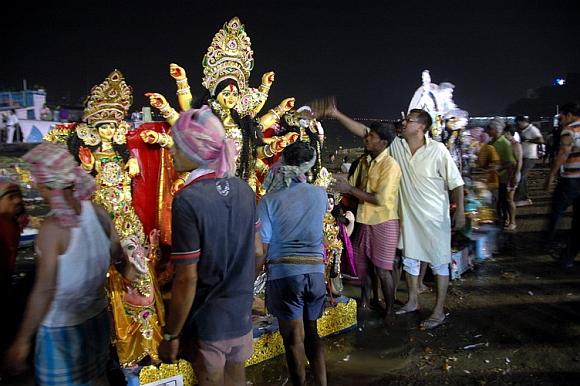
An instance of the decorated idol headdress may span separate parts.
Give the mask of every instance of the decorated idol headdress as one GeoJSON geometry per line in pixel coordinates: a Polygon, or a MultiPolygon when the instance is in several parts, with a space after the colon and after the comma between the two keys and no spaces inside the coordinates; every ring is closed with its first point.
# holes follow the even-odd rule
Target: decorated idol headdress
{"type": "Polygon", "coordinates": [[[85,101],[85,108],[83,114],[82,120],[90,125],[95,125],[106,122],[115,123],[123,120],[127,114],[133,100],[131,87],[127,85],[121,72],[115,69],[102,83],[92,88],[90,94],[85,101]]]}
{"type": "Polygon", "coordinates": [[[251,70],[253,69],[254,64],[250,38],[246,33],[244,27],[238,18],[234,17],[228,22],[215,35],[209,48],[203,59],[202,63],[204,76],[201,84],[209,91],[212,96],[215,96],[216,88],[219,83],[224,80],[230,78],[236,81],[242,94],[246,90],[251,70]]]}
{"type": "Polygon", "coordinates": [[[102,141],[95,126],[106,123],[113,123],[117,125],[115,135],[112,141],[118,144],[124,144],[126,141],[126,136],[129,126],[124,120],[133,101],[132,92],[132,88],[126,83],[122,74],[119,70],[114,70],[101,84],[94,86],[91,90],[90,94],[85,100],[85,108],[83,112],[82,121],[76,128],[77,135],[88,145],[92,146],[97,145],[102,141]]]}

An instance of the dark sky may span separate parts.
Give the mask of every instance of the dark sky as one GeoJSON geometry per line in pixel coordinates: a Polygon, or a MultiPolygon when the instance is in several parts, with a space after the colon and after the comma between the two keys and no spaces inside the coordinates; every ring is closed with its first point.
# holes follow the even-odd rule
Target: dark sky
{"type": "Polygon", "coordinates": [[[472,1],[377,1],[347,0],[348,7],[340,7],[338,1],[237,1],[76,1],[46,1],[38,6],[27,2],[10,2],[21,8],[3,18],[4,45],[0,68],[0,89],[20,89],[24,78],[30,87],[36,84],[44,86],[48,93],[49,102],[56,103],[68,98],[74,103],[80,102],[94,84],[99,84],[115,67],[123,72],[128,83],[134,87],[134,109],[147,104],[144,91],[162,92],[176,108],[175,83],[168,73],[168,63],[175,62],[186,68],[193,93],[201,93],[201,60],[215,33],[233,16],[239,16],[252,41],[255,63],[250,84],[257,88],[263,72],[274,69],[276,77],[266,109],[271,107],[285,97],[295,96],[299,105],[321,96],[336,95],[341,110],[354,117],[395,118],[407,107],[414,91],[420,84],[422,70],[429,69],[434,83],[449,81],[455,84],[455,103],[473,115],[504,112],[506,105],[526,95],[526,90],[549,85],[556,75],[580,71],[580,24],[574,18],[574,1],[507,1],[502,2],[472,1]]]}

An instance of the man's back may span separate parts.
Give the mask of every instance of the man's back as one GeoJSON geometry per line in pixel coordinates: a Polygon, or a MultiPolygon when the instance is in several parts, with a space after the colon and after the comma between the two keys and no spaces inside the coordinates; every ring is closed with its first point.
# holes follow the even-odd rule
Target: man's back
{"type": "MultiPolygon", "coordinates": [[[[269,244],[267,257],[267,261],[281,257],[297,255],[302,256],[314,256],[323,257],[322,242],[323,220],[326,209],[327,201],[326,194],[323,189],[304,183],[294,183],[289,187],[268,194],[261,200],[259,212],[261,221],[263,242],[269,244]]],[[[288,264],[278,264],[269,267],[268,281],[291,275],[289,271],[308,268],[306,264],[302,264],[300,268],[295,265],[291,267],[283,267],[288,264]]],[[[318,265],[313,272],[324,271],[318,265]]],[[[297,271],[293,274],[305,273],[297,271]]]]}
{"type": "Polygon", "coordinates": [[[248,185],[237,177],[224,179],[206,178],[192,183],[184,188],[176,195],[173,205],[173,228],[174,252],[192,252],[188,256],[199,257],[197,291],[189,320],[192,324],[195,333],[199,339],[212,341],[232,338],[244,335],[252,328],[250,315],[253,293],[255,258],[254,240],[256,219],[255,210],[255,195],[248,185]]]}

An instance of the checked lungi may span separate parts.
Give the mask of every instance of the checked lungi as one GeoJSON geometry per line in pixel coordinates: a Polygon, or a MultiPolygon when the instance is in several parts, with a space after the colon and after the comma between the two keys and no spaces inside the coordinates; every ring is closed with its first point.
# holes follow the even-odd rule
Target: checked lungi
{"type": "Polygon", "coordinates": [[[77,385],[93,385],[96,379],[104,375],[109,355],[109,350],[111,339],[111,323],[109,314],[106,309],[96,316],[79,325],[63,327],[50,327],[40,326],[36,339],[35,362],[35,378],[38,385],[54,386],[77,385]]]}
{"type": "Polygon", "coordinates": [[[360,224],[353,248],[355,253],[355,258],[358,277],[362,279],[367,275],[368,267],[368,263],[367,259],[371,261],[374,266],[387,270],[392,270],[399,238],[400,229],[399,228],[399,220],[388,220],[386,222],[374,225],[360,224]]]}

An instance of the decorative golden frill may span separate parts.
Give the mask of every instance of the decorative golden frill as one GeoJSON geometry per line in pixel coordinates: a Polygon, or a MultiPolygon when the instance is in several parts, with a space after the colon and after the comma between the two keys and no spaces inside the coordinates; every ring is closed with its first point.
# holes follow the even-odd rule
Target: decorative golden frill
{"type": "Polygon", "coordinates": [[[313,183],[314,185],[319,186],[325,189],[327,189],[332,181],[333,179],[332,173],[331,173],[324,167],[322,167],[319,172],[317,178],[313,183]]]}
{"type": "Polygon", "coordinates": [[[323,222],[323,232],[326,238],[327,242],[325,246],[326,250],[335,252],[339,258],[343,248],[343,243],[340,239],[339,234],[339,226],[337,225],[337,221],[331,213],[327,212],[325,215],[323,222]]]}
{"type": "Polygon", "coordinates": [[[139,378],[140,384],[144,384],[154,382],[166,378],[182,374],[184,379],[184,386],[191,386],[198,383],[191,365],[187,360],[180,359],[177,364],[162,364],[158,366],[151,365],[145,367],[140,371],[139,378]]]}
{"type": "Polygon", "coordinates": [[[268,94],[262,92],[255,88],[248,88],[246,92],[241,96],[237,106],[236,105],[236,110],[242,114],[240,115],[249,115],[253,117],[257,114],[258,110],[258,106],[263,106],[268,98],[268,94]]]}
{"type": "Polygon", "coordinates": [[[254,340],[254,349],[252,357],[246,361],[246,367],[254,365],[275,357],[284,353],[285,351],[283,341],[280,333],[278,330],[265,334],[254,340]]]}
{"type": "Polygon", "coordinates": [[[75,123],[64,123],[62,124],[58,124],[53,128],[44,136],[43,140],[47,142],[55,143],[66,144],[68,139],[76,125],[75,123]]]}
{"type": "MultiPolygon", "coordinates": [[[[162,325],[164,325],[164,311],[161,293],[158,286],[154,281],[149,283],[149,295],[140,297],[140,305],[133,301],[136,295],[132,295],[133,303],[129,303],[127,288],[130,284],[117,270],[113,265],[108,272],[108,286],[107,291],[109,298],[111,312],[114,318],[115,338],[115,343],[120,364],[123,368],[133,366],[148,355],[156,364],[159,360],[158,353],[158,346],[162,339],[162,325]]],[[[154,263],[150,261],[148,265],[149,273],[154,271],[154,263]]]]}
{"type": "Polygon", "coordinates": [[[202,61],[203,71],[204,75],[202,81],[203,86],[214,96],[216,87],[221,81],[227,78],[232,78],[237,81],[241,94],[245,94],[247,87],[247,82],[254,64],[250,38],[246,33],[244,27],[238,18],[234,17],[229,21],[224,24],[223,28],[218,31],[214,37],[210,46],[202,61]]]}
{"type": "Polygon", "coordinates": [[[332,335],[353,327],[357,325],[357,305],[355,299],[349,299],[347,303],[340,303],[339,301],[335,307],[326,307],[326,308],[322,317],[318,322],[318,331],[320,336],[324,337],[332,335]]]}
{"type": "Polygon", "coordinates": [[[82,120],[91,126],[106,122],[113,123],[121,122],[127,114],[133,100],[132,92],[132,88],[126,84],[122,73],[118,70],[114,70],[102,83],[92,88],[90,94],[86,100],[82,120]]]}
{"type": "MultiPolygon", "coordinates": [[[[339,301],[335,307],[327,307],[324,312],[323,316],[318,320],[318,331],[320,336],[324,337],[338,333],[356,326],[357,322],[357,307],[355,299],[349,299],[347,303],[340,303],[339,301]]],[[[250,366],[268,360],[284,353],[284,345],[280,334],[277,330],[265,334],[254,340],[254,352],[251,358],[246,361],[246,366],[250,366]]]]}

